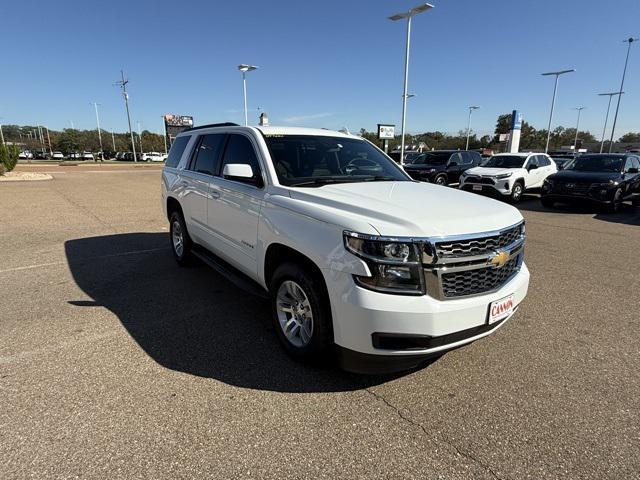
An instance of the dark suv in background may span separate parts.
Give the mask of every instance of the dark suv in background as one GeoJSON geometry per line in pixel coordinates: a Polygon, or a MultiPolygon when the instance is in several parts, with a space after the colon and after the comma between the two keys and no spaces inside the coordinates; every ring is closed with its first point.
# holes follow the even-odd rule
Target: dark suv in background
{"type": "Polygon", "coordinates": [[[443,150],[423,152],[415,158],[412,163],[405,166],[405,170],[410,176],[416,180],[445,185],[453,184],[459,182],[460,176],[466,170],[480,165],[483,159],[479,153],[475,151],[443,150]]]}
{"type": "Polygon", "coordinates": [[[557,202],[573,202],[586,201],[600,205],[610,212],[616,212],[621,208],[623,200],[631,200],[635,206],[640,204],[640,155],[632,154],[583,154],[569,163],[565,169],[546,178],[543,184],[541,192],[541,202],[546,207],[552,207],[557,202]]]}

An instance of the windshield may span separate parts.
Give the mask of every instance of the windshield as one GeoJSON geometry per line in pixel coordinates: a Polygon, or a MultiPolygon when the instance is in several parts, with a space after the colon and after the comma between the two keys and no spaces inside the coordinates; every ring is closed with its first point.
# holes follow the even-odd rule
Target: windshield
{"type": "Polygon", "coordinates": [[[319,186],[332,183],[347,183],[367,181],[411,181],[395,163],[366,141],[348,138],[304,135],[272,135],[266,134],[265,138],[280,184],[288,186],[319,186]]]}
{"type": "Polygon", "coordinates": [[[425,153],[420,156],[412,163],[416,165],[422,164],[435,165],[443,165],[447,163],[451,155],[451,152],[446,152],[442,153],[425,153]]]}
{"type": "Polygon", "coordinates": [[[606,156],[594,156],[593,157],[585,156],[577,158],[569,163],[564,169],[565,170],[588,172],[619,172],[621,171],[624,159],[620,157],[612,156],[606,156]]]}
{"type": "Polygon", "coordinates": [[[522,168],[526,160],[526,157],[507,155],[501,155],[497,156],[494,156],[488,159],[483,165],[484,167],[495,168],[522,168]]]}

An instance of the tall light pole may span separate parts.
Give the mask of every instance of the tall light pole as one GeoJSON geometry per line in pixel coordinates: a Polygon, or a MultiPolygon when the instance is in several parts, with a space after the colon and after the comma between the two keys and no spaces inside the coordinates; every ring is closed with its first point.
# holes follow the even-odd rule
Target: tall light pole
{"type": "Polygon", "coordinates": [[[142,142],[141,131],[141,122],[139,121],[137,121],[138,132],[139,140],[140,153],[142,156],[143,152],[142,142]]]}
{"type": "Polygon", "coordinates": [[[115,154],[116,150],[115,138],[114,134],[113,129],[111,132],[112,139],[113,151],[115,154]]]}
{"type": "Polygon", "coordinates": [[[99,120],[98,106],[99,104],[95,102],[92,102],[91,105],[93,105],[95,109],[95,112],[97,124],[97,129],[99,138],[100,150],[100,156],[103,161],[104,159],[103,146],[102,142],[100,125],[99,120]]]}
{"type": "Polygon", "coordinates": [[[406,119],[406,109],[408,94],[408,80],[409,58],[410,47],[411,27],[412,18],[418,14],[433,8],[433,5],[427,3],[423,3],[413,8],[406,12],[398,13],[388,17],[390,20],[395,21],[406,19],[407,21],[406,39],[405,50],[405,59],[404,78],[402,111],[401,142],[400,164],[404,164],[405,137],[406,119]]]}
{"type": "MultiPolygon", "coordinates": [[[[5,143],[4,134],[3,136],[2,125],[0,121],[0,138],[1,141],[3,146],[6,145],[5,143]]],[[[4,117],[0,117],[0,120],[3,118],[4,117]]],[[[20,134],[20,131],[19,132],[20,134]]]]}
{"type": "Polygon", "coordinates": [[[575,137],[574,142],[574,153],[577,153],[578,147],[577,148],[577,143],[579,127],[581,112],[586,107],[582,106],[578,107],[573,108],[578,111],[578,112],[575,137]]]}
{"type": "Polygon", "coordinates": [[[246,73],[255,70],[259,67],[255,66],[246,64],[241,64],[236,68],[242,73],[243,85],[244,102],[244,106],[245,126],[248,126],[248,115],[247,98],[246,77],[246,73]]]}
{"type": "Polygon", "coordinates": [[[608,105],[606,113],[605,118],[600,149],[600,153],[602,153],[605,139],[606,129],[608,121],[608,117],[610,109],[612,98],[614,96],[619,95],[625,93],[623,92],[610,92],[608,93],[601,93],[597,95],[602,96],[607,96],[609,97],[608,101],[608,105]]]}
{"type": "Polygon", "coordinates": [[[560,75],[568,73],[575,72],[575,69],[568,69],[566,70],[543,73],[540,75],[547,76],[554,75],[555,79],[553,95],[550,113],[548,125],[548,131],[545,150],[547,154],[549,145],[551,132],[551,126],[554,108],[558,83],[558,79],[560,75]]]}
{"type": "Polygon", "coordinates": [[[123,97],[124,97],[127,116],[129,130],[133,152],[134,162],[137,162],[137,158],[133,133],[131,126],[130,114],[129,110],[128,99],[128,94],[126,90],[126,86],[128,82],[128,79],[126,79],[122,70],[121,71],[121,80],[115,84],[121,86],[122,90],[123,97]]]}
{"type": "MultiPolygon", "coordinates": [[[[623,72],[620,89],[619,88],[619,92],[623,92],[625,78],[628,62],[630,51],[631,45],[634,41],[638,41],[640,39],[631,37],[623,42],[628,43],[628,47],[623,72]]],[[[614,131],[615,131],[621,98],[622,95],[618,95],[616,109],[613,122],[610,141],[609,149],[609,153],[611,153],[613,145],[614,131]]]]}
{"type": "Polygon", "coordinates": [[[467,132],[466,141],[466,146],[465,150],[469,150],[470,130],[470,126],[471,116],[473,111],[480,108],[479,106],[469,106],[468,109],[469,109],[468,118],[467,132]]]}
{"type": "Polygon", "coordinates": [[[44,127],[46,131],[49,148],[50,155],[53,156],[52,147],[48,127],[44,126],[46,127],[44,127]]]}

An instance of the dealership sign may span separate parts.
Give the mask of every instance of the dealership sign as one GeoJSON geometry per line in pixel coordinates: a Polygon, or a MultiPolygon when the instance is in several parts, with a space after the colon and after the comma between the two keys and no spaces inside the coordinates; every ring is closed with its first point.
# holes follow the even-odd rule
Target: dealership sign
{"type": "Polygon", "coordinates": [[[395,125],[392,125],[378,124],[378,138],[381,139],[393,139],[395,135],[395,125]]]}
{"type": "Polygon", "coordinates": [[[165,133],[167,138],[168,143],[171,144],[177,135],[182,132],[192,127],[193,127],[193,116],[187,116],[171,114],[164,114],[165,133]]]}

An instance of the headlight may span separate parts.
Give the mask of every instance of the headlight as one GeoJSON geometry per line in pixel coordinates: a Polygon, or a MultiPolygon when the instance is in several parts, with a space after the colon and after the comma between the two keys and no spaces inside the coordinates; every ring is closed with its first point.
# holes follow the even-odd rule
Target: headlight
{"type": "Polygon", "coordinates": [[[502,174],[496,175],[495,179],[504,179],[509,177],[513,174],[511,173],[504,173],[502,174]]]}
{"type": "Polygon", "coordinates": [[[436,171],[436,169],[435,168],[431,168],[429,171],[429,173],[435,173],[436,171]]]}
{"type": "Polygon", "coordinates": [[[614,180],[609,180],[608,182],[596,183],[589,185],[593,188],[606,188],[615,186],[619,186],[619,182],[614,180]]]}
{"type": "Polygon", "coordinates": [[[354,276],[356,283],[361,287],[380,292],[413,295],[421,295],[425,292],[419,250],[417,244],[405,241],[364,235],[345,231],[344,236],[345,246],[347,250],[361,258],[366,262],[371,272],[371,276],[354,276]]]}

